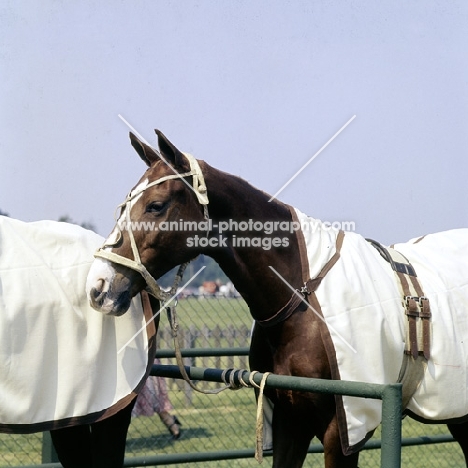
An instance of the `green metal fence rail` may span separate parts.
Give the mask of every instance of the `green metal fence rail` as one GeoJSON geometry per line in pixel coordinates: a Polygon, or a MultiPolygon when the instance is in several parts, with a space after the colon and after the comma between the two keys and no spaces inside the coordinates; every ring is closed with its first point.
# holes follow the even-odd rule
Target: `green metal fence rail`
{"type": "MultiPolygon", "coordinates": [[[[129,458],[125,460],[124,467],[129,468],[156,466],[162,466],[183,463],[193,463],[250,458],[254,457],[254,449],[246,449],[244,450],[236,450],[217,452],[207,452],[203,453],[195,452],[180,454],[171,454],[129,458]]],[[[408,447],[418,445],[437,444],[454,442],[453,437],[446,435],[441,435],[429,437],[425,436],[402,439],[401,447],[408,447]]],[[[62,468],[61,463],[48,463],[39,465],[23,465],[14,468],[62,468]]],[[[372,450],[381,448],[381,440],[371,440],[366,443],[363,450],[372,450]]],[[[323,447],[319,444],[312,444],[307,452],[310,454],[316,454],[323,453],[323,447]]],[[[272,452],[264,452],[264,457],[272,457],[272,452]]]]}
{"type": "MultiPolygon", "coordinates": [[[[383,400],[382,413],[382,433],[381,440],[369,440],[362,449],[367,450],[381,449],[381,468],[396,468],[401,466],[401,447],[420,445],[454,442],[454,438],[449,435],[411,437],[401,439],[401,384],[384,385],[283,376],[271,374],[267,377],[266,386],[271,388],[347,395],[352,396],[379,399],[383,400]]],[[[145,467],[189,463],[210,462],[220,460],[226,460],[254,458],[254,449],[243,449],[206,452],[198,452],[152,455],[141,457],[132,457],[125,460],[124,467],[145,467]]],[[[247,356],[249,352],[249,347],[243,348],[190,348],[182,350],[182,357],[187,358],[230,356],[247,356]]],[[[192,380],[196,381],[223,382],[221,375],[226,372],[225,378],[229,379],[231,372],[236,372],[233,380],[238,381],[237,373],[240,371],[185,366],[186,371],[192,380]]],[[[178,379],[182,379],[178,366],[172,365],[154,365],[150,375],[178,379]]],[[[44,463],[40,465],[23,465],[16,468],[61,468],[61,463],[44,463]]],[[[157,350],[157,358],[171,358],[175,356],[174,351],[169,349],[157,350]]],[[[308,453],[323,453],[323,446],[319,444],[311,444],[308,453]]],[[[252,378],[258,385],[261,381],[263,374],[255,374],[252,378]]],[[[242,371],[242,378],[247,382],[251,372],[242,371]]],[[[263,456],[267,457],[272,456],[271,452],[266,451],[263,456]]]]}
{"type": "MultiPolygon", "coordinates": [[[[381,468],[399,468],[401,464],[401,406],[402,384],[385,385],[343,381],[317,379],[270,374],[267,378],[265,386],[277,389],[290,389],[296,391],[302,391],[337,394],[382,400],[382,432],[381,455],[381,468]]],[[[190,379],[197,381],[223,382],[223,374],[228,382],[233,370],[226,370],[190,367],[186,365],[185,369],[190,379]]],[[[182,377],[179,368],[173,365],[154,365],[150,375],[181,379],[182,377]]],[[[251,376],[255,383],[260,384],[264,374],[258,373],[252,374],[247,371],[241,371],[243,380],[247,382],[251,376]]],[[[233,381],[239,380],[236,374],[233,381]]]]}
{"type": "MultiPolygon", "coordinates": [[[[181,353],[182,357],[186,358],[193,357],[215,357],[238,356],[248,356],[250,348],[248,347],[242,347],[238,348],[191,348],[181,349],[181,353]]],[[[161,350],[157,350],[156,354],[156,358],[175,358],[175,351],[171,349],[163,349],[161,350]]]]}

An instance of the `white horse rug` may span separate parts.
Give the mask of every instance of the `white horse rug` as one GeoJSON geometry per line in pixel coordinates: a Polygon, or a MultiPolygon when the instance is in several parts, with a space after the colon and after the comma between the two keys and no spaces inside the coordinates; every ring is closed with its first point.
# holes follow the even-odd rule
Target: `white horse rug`
{"type": "Polygon", "coordinates": [[[85,282],[95,251],[103,242],[103,238],[78,226],[50,221],[27,223],[0,216],[0,432],[24,433],[47,430],[96,421],[110,416],[130,403],[144,383],[153,362],[155,349],[155,330],[153,322],[145,326],[152,314],[147,297],[135,298],[128,313],[120,317],[103,316],[89,306],[85,292],[85,282]]]}
{"type": "MultiPolygon", "coordinates": [[[[340,258],[327,274],[315,293],[328,330],[328,337],[325,341],[334,379],[384,384],[397,382],[403,360],[408,321],[398,280],[389,263],[363,237],[347,231],[344,237],[340,258]]],[[[442,422],[468,416],[468,229],[459,229],[431,235],[403,244],[398,244],[393,247],[406,257],[413,266],[426,297],[429,299],[432,313],[430,355],[422,381],[407,405],[406,411],[418,419],[442,422]]],[[[341,440],[344,454],[358,450],[381,422],[382,401],[336,395],[341,440]]],[[[310,278],[315,278],[335,252],[337,232],[322,226],[318,229],[306,229],[307,225],[316,228],[318,222],[297,211],[307,248],[310,278]]]]}
{"type": "MultiPolygon", "coordinates": [[[[382,384],[395,383],[399,381],[403,360],[409,358],[404,355],[408,323],[402,292],[396,275],[391,266],[369,242],[355,233],[346,231],[339,258],[326,275],[310,299],[315,311],[325,319],[324,339],[333,379],[382,384]]],[[[425,295],[429,299],[432,314],[431,323],[430,357],[420,383],[407,404],[405,412],[422,421],[449,422],[468,416],[468,229],[459,229],[431,235],[393,246],[396,250],[405,256],[414,268],[425,295]]],[[[350,454],[360,449],[382,421],[382,401],[337,395],[335,399],[343,453],[350,454]]],[[[299,240],[303,256],[303,274],[314,280],[335,254],[338,232],[292,208],[293,215],[300,223],[299,240]]],[[[264,409],[264,450],[272,448],[271,430],[272,404],[268,399],[264,409]]]]}

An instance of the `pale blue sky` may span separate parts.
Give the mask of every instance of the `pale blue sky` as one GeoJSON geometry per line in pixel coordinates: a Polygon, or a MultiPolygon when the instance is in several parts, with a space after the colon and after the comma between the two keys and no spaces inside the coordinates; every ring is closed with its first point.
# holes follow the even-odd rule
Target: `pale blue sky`
{"type": "Polygon", "coordinates": [[[358,232],[388,244],[424,234],[468,225],[468,2],[432,1],[206,1],[30,1],[4,0],[0,5],[0,133],[0,209],[21,220],[56,219],[65,213],[78,221],[91,221],[104,236],[113,228],[113,210],[146,169],[129,144],[127,128],[117,116],[123,115],[148,141],[155,142],[154,128],[160,128],[178,147],[222,170],[239,175],[272,195],[353,116],[357,118],[277,197],[314,217],[329,221],[354,221],[358,232]]]}

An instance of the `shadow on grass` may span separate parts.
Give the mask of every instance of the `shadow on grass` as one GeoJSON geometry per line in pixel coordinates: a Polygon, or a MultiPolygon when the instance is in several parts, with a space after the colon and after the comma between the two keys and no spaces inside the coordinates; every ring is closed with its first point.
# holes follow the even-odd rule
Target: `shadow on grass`
{"type": "Polygon", "coordinates": [[[173,445],[180,441],[192,439],[210,438],[214,435],[205,428],[189,428],[185,429],[182,427],[181,437],[176,440],[172,439],[169,433],[165,434],[157,434],[153,436],[129,438],[127,440],[127,451],[138,451],[148,449],[148,447],[155,449],[159,448],[162,449],[173,445]]]}

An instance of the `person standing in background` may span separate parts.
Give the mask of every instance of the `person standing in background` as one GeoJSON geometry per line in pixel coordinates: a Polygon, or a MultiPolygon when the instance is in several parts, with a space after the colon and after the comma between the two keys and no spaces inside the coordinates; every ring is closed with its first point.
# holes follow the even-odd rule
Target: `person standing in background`
{"type": "MultiPolygon", "coordinates": [[[[173,414],[174,408],[169,398],[167,386],[165,379],[160,377],[149,376],[143,388],[138,395],[135,405],[132,411],[132,417],[147,416],[152,416],[155,412],[167,428],[174,440],[180,439],[181,433],[181,424],[177,417],[173,414]]],[[[160,364],[160,360],[156,359],[154,364],[160,364]]]]}

